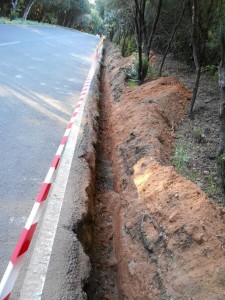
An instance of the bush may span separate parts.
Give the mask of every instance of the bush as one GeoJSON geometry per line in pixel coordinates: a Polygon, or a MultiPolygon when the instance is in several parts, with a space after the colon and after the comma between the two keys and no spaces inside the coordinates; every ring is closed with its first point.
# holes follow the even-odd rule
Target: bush
{"type": "Polygon", "coordinates": [[[134,37],[133,35],[126,38],[126,54],[124,55],[128,56],[135,52],[136,50],[136,42],[134,37]]]}
{"type": "Polygon", "coordinates": [[[218,75],[218,67],[214,65],[205,65],[207,66],[203,67],[203,72],[211,76],[215,76],[218,75]]]}
{"type": "Polygon", "coordinates": [[[125,73],[126,79],[134,81],[137,80],[137,67],[136,69],[137,63],[137,58],[135,55],[131,68],[126,71],[125,73]]]}
{"type": "MultiPolygon", "coordinates": [[[[136,53],[131,69],[128,70],[125,75],[126,75],[126,78],[133,81],[137,81],[138,77],[138,72],[139,60],[136,53]]],[[[146,56],[144,55],[143,54],[142,61],[142,70],[143,80],[146,77],[149,71],[149,69],[151,69],[150,73],[152,76],[154,72],[152,68],[149,67],[149,62],[146,56]]]]}
{"type": "MultiPolygon", "coordinates": [[[[136,42],[134,36],[130,36],[126,37],[122,37],[120,40],[119,44],[122,56],[125,57],[129,56],[136,51],[136,42]]],[[[118,37],[115,33],[114,38],[114,43],[117,39],[118,42],[118,37]]]]}
{"type": "MultiPolygon", "coordinates": [[[[149,67],[149,63],[148,59],[145,55],[143,56],[142,57],[142,79],[144,80],[146,77],[148,73],[149,67]]],[[[137,61],[137,65],[136,67],[138,71],[138,66],[139,60],[137,61]]]]}

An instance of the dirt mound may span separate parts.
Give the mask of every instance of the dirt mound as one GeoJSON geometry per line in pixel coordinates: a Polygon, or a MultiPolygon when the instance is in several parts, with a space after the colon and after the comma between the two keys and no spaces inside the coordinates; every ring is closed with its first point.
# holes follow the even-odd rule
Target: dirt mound
{"type": "Polygon", "coordinates": [[[110,73],[113,79],[113,82],[110,82],[110,90],[112,97],[113,101],[117,102],[120,101],[120,97],[123,92],[125,85],[125,79],[126,75],[125,74],[127,70],[129,70],[132,64],[132,58],[125,58],[121,60],[121,56],[120,52],[118,48],[113,46],[113,44],[108,43],[108,47],[110,52],[110,56],[108,58],[107,66],[110,73]],[[120,64],[118,64],[118,61],[120,61],[120,64]]]}
{"type": "MultiPolygon", "coordinates": [[[[179,172],[189,178],[200,186],[214,202],[216,202],[224,206],[225,204],[225,196],[221,187],[221,177],[218,171],[218,163],[216,159],[216,155],[219,148],[220,138],[220,119],[219,121],[220,94],[218,84],[218,79],[216,74],[213,76],[208,73],[206,68],[202,73],[199,85],[198,93],[194,109],[194,120],[185,119],[183,123],[176,130],[177,134],[176,145],[177,149],[182,148],[188,158],[188,162],[180,167],[179,172]]],[[[167,59],[164,66],[164,74],[176,77],[192,91],[196,78],[196,71],[183,62],[175,60],[171,54],[167,59]]],[[[158,70],[161,59],[161,55],[157,55],[153,64],[154,69],[158,70]]]]}
{"type": "Polygon", "coordinates": [[[119,102],[112,98],[107,100],[105,104],[109,121],[111,145],[111,155],[115,189],[120,196],[120,206],[117,225],[114,234],[118,273],[118,288],[122,299],[225,299],[225,259],[224,255],[225,237],[223,228],[225,220],[225,210],[212,204],[198,186],[177,174],[170,163],[175,135],[174,129],[182,120],[185,114],[190,93],[178,81],[171,77],[161,78],[132,89],[127,87],[122,96],[118,98],[118,73],[122,74],[120,67],[123,63],[119,55],[115,58],[111,45],[108,49],[106,62],[108,78],[108,84],[116,95],[119,102]],[[113,59],[113,71],[110,65],[113,59]]]}

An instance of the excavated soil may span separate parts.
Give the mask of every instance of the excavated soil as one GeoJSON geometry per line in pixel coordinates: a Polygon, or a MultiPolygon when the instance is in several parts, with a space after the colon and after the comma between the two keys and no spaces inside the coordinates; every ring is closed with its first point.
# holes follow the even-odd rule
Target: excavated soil
{"type": "Polygon", "coordinates": [[[103,70],[99,124],[99,138],[96,148],[97,155],[96,176],[96,190],[94,200],[91,207],[92,219],[91,227],[92,241],[87,251],[92,264],[92,272],[85,289],[89,299],[174,299],[203,299],[214,300],[225,299],[225,236],[224,231],[225,209],[211,203],[204,192],[194,183],[177,174],[171,162],[174,140],[176,136],[175,130],[185,117],[187,108],[191,94],[179,81],[172,77],[165,77],[148,82],[139,87],[129,88],[124,86],[124,70],[130,66],[130,60],[121,58],[118,51],[111,44],[107,44],[103,70]]]}
{"type": "MultiPolygon", "coordinates": [[[[182,165],[179,171],[184,175],[189,178],[202,188],[212,200],[221,205],[225,206],[225,195],[221,187],[221,177],[218,171],[218,167],[217,160],[215,159],[219,148],[220,136],[219,103],[220,96],[219,93],[217,73],[213,76],[203,71],[201,77],[196,101],[194,109],[194,120],[189,120],[187,115],[181,125],[176,128],[176,141],[175,146],[179,148],[182,147],[188,161],[182,165]]],[[[173,76],[179,80],[192,92],[196,77],[195,70],[183,62],[174,59],[172,55],[169,55],[164,65],[163,74],[165,76],[173,76]]],[[[161,55],[154,55],[152,63],[153,67],[157,72],[161,59],[161,55]]]]}
{"type": "Polygon", "coordinates": [[[106,98],[109,94],[105,80],[105,69],[103,66],[100,85],[99,120],[98,141],[96,145],[96,175],[95,194],[91,206],[92,215],[91,219],[92,223],[91,234],[91,242],[87,250],[87,253],[90,258],[91,266],[92,266],[91,275],[85,287],[85,290],[89,299],[118,299],[117,274],[117,266],[115,250],[115,234],[118,218],[117,219],[120,200],[119,198],[119,194],[115,192],[114,183],[115,180],[112,169],[111,152],[111,145],[110,130],[108,122],[108,114],[105,105],[106,98]]]}

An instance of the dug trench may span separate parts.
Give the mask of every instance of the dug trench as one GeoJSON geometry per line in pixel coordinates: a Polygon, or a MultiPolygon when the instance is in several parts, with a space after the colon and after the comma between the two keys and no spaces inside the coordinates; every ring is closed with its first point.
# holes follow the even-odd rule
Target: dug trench
{"type": "Polygon", "coordinates": [[[89,278],[84,289],[89,299],[119,299],[117,283],[117,265],[115,249],[116,249],[115,239],[117,228],[119,203],[120,203],[119,195],[115,190],[115,181],[111,155],[111,143],[110,132],[106,102],[109,95],[105,79],[105,68],[103,65],[101,71],[100,83],[99,116],[98,140],[95,148],[96,150],[96,174],[95,193],[92,202],[91,224],[89,218],[89,228],[91,236],[91,243],[87,245],[86,241],[82,240],[86,247],[86,252],[90,258],[92,268],[90,277],[89,278]]]}
{"type": "Polygon", "coordinates": [[[175,172],[171,162],[174,141],[176,137],[176,127],[181,123],[186,111],[190,93],[182,84],[172,77],[163,77],[146,83],[138,87],[132,88],[126,87],[124,70],[130,66],[130,58],[125,59],[120,56],[118,49],[107,42],[105,57],[102,65],[98,125],[98,140],[95,146],[96,164],[91,177],[93,187],[89,193],[88,211],[76,229],[76,233],[90,259],[91,267],[90,276],[83,287],[88,299],[148,299],[152,300],[165,299],[225,299],[225,236],[224,231],[225,209],[210,202],[205,193],[195,184],[175,172]]]}

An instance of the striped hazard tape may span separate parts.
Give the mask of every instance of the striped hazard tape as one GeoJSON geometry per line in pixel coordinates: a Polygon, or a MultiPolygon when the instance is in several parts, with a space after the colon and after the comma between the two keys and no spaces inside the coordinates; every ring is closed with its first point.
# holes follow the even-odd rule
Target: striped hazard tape
{"type": "Polygon", "coordinates": [[[47,199],[51,186],[53,182],[54,176],[60,161],[64,149],[71,131],[72,127],[77,115],[80,111],[80,107],[85,104],[92,80],[96,70],[98,62],[99,55],[102,50],[102,45],[103,39],[101,39],[94,56],[94,60],[84,85],[78,101],[75,108],[71,118],[67,125],[66,129],[56,153],[51,164],[48,172],[42,185],[26,223],[11,257],[10,261],[5,272],[0,284],[0,300],[5,300],[9,299],[20,270],[23,264],[25,256],[27,252],[41,215],[42,215],[43,207],[46,199],[47,199]]]}

